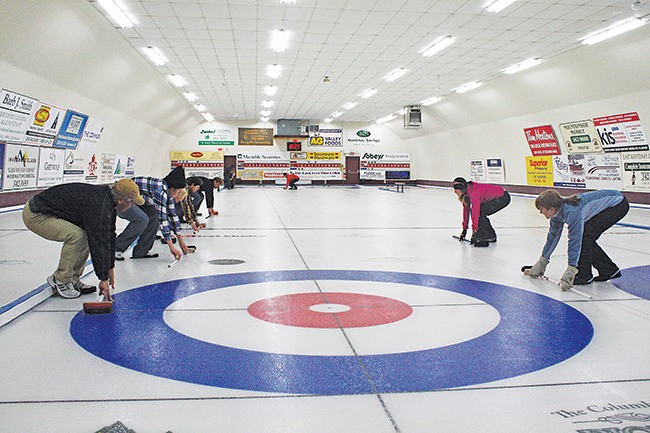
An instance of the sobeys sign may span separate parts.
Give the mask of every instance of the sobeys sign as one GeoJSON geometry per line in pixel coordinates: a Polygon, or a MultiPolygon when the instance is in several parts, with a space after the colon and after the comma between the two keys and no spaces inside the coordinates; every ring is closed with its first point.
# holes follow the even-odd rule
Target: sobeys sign
{"type": "Polygon", "coordinates": [[[199,134],[198,145],[210,145],[225,146],[234,145],[234,134],[231,130],[227,129],[201,129],[199,134]]]}

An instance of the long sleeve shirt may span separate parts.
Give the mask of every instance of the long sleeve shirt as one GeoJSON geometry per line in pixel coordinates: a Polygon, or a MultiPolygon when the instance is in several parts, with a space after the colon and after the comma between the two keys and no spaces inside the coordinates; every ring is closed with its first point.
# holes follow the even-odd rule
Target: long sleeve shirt
{"type": "Polygon", "coordinates": [[[483,184],[475,182],[467,183],[467,194],[470,200],[470,205],[464,204],[463,207],[463,229],[467,229],[469,225],[469,218],[471,212],[472,226],[472,230],[476,231],[479,227],[479,220],[481,204],[482,203],[502,197],[504,194],[504,189],[499,186],[490,184],[483,184]]]}
{"type": "Polygon", "coordinates": [[[289,173],[286,177],[286,183],[285,188],[289,186],[292,180],[299,180],[299,176],[289,173]]]}
{"type": "Polygon", "coordinates": [[[205,193],[206,205],[208,209],[214,208],[214,184],[213,180],[205,177],[199,177],[203,182],[199,190],[205,193]]]}
{"type": "Polygon", "coordinates": [[[114,268],[115,259],[116,219],[116,206],[108,185],[93,185],[81,183],[69,183],[52,187],[31,198],[29,204],[31,211],[39,213],[53,215],[69,222],[83,229],[86,233],[91,259],[96,276],[101,280],[108,280],[110,269],[114,268]]]}
{"type": "Polygon", "coordinates": [[[581,199],[579,204],[575,206],[565,202],[558,211],[556,215],[551,218],[549,223],[550,225],[547,239],[542,251],[542,256],[549,260],[558,243],[562,234],[564,224],[568,225],[568,265],[577,267],[581,251],[584,224],[596,215],[609,208],[617,205],[625,198],[621,192],[613,190],[601,190],[577,194],[581,199]]]}
{"type": "Polygon", "coordinates": [[[132,179],[138,186],[146,204],[153,205],[156,210],[160,228],[164,241],[172,241],[171,232],[178,234],[182,231],[180,221],[176,213],[174,198],[170,196],[167,185],[162,179],[150,177],[136,177],[132,179]]]}

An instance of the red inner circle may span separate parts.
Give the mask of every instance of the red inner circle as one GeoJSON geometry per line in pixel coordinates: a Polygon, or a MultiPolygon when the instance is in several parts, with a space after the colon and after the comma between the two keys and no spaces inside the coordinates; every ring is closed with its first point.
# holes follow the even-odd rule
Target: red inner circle
{"type": "Polygon", "coordinates": [[[260,300],[255,302],[248,307],[248,313],[258,319],[273,323],[299,327],[314,328],[351,328],[373,326],[391,323],[401,320],[411,315],[413,311],[409,305],[394,299],[374,295],[334,292],[336,293],[308,293],[284,295],[260,300]],[[327,304],[326,303],[347,305],[351,308],[347,311],[331,313],[316,312],[309,308],[314,305],[327,304]]]}

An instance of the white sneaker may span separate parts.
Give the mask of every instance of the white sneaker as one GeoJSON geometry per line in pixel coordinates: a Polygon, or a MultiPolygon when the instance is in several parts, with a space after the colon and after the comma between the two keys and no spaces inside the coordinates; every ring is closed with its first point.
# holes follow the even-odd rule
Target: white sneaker
{"type": "Polygon", "coordinates": [[[60,283],[56,282],[54,275],[50,275],[47,279],[48,284],[62,297],[68,299],[76,298],[81,295],[80,291],[75,288],[72,282],[64,283],[60,283]]]}
{"type": "Polygon", "coordinates": [[[125,259],[123,255],[123,252],[116,251],[115,254],[115,260],[119,261],[123,261],[125,259]]]}
{"type": "Polygon", "coordinates": [[[86,284],[79,280],[78,280],[73,283],[73,287],[81,293],[79,294],[88,294],[96,292],[97,289],[96,286],[86,284]]]}

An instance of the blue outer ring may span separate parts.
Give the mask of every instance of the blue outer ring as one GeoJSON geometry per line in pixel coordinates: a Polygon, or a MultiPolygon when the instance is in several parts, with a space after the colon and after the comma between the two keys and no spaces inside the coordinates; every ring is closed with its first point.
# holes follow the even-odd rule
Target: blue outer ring
{"type": "MultiPolygon", "coordinates": [[[[480,281],[423,274],[372,271],[301,270],[293,271],[255,272],[208,276],[160,283],[117,294],[113,315],[89,315],[79,312],[71,321],[70,332],[75,341],[90,353],[115,364],[151,375],[192,383],[225,388],[270,392],[327,395],[425,391],[466,386],[504,379],[540,370],[566,360],[586,347],[593,337],[593,327],[588,318],[570,306],[542,295],[506,286],[480,281]],[[383,282],[422,286],[451,291],[479,299],[497,309],[502,319],[494,329],[474,339],[444,347],[409,352],[361,356],[323,356],[271,353],[227,347],[198,340],[180,333],[168,326],[163,319],[164,310],[174,302],[191,295],[220,288],[273,281],[296,281],[300,280],[348,280],[383,282]]],[[[431,332],[435,332],[435,322],[431,322],[431,332]]]]}

